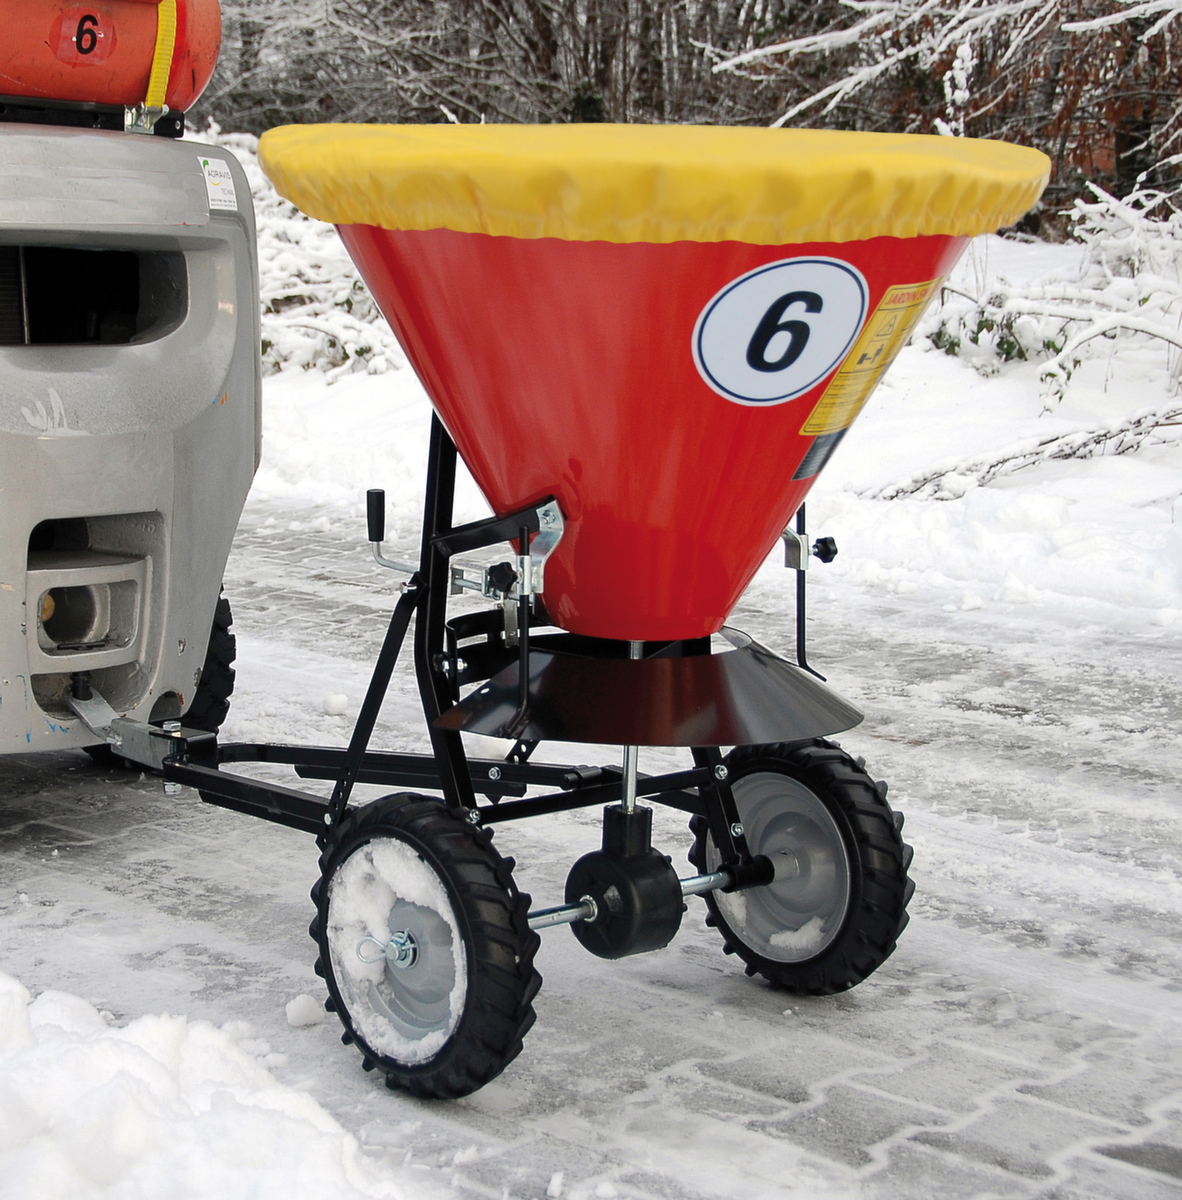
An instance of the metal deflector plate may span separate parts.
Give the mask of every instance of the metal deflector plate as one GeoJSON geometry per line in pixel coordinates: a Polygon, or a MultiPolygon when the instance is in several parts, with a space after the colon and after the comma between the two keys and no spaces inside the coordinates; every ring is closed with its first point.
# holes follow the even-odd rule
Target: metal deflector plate
{"type": "Polygon", "coordinates": [[[734,648],[722,653],[689,657],[656,657],[638,660],[600,658],[538,649],[530,650],[530,721],[524,732],[508,733],[518,702],[518,665],[512,664],[435,721],[437,727],[498,737],[516,736],[529,740],[665,746],[744,745],[827,736],[860,724],[864,714],[815,677],[739,632],[729,628],[722,631],[734,648]]]}

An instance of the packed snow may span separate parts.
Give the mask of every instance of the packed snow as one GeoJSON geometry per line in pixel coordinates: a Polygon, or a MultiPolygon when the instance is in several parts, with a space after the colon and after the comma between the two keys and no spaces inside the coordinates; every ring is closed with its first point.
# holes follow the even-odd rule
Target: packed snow
{"type": "MultiPolygon", "coordinates": [[[[0,1196],[466,1196],[507,1200],[675,1197],[1175,1197],[1182,1174],[1182,950],[1182,801],[1178,798],[1182,589],[1182,421],[1143,420],[1178,405],[1176,359],[1147,333],[1094,342],[1062,386],[1042,376],[1049,356],[1009,357],[951,345],[943,334],[964,308],[933,314],[893,366],[808,499],[809,532],[836,537],[839,557],[810,571],[811,657],[868,715],[841,743],[889,779],[916,849],[914,918],[895,955],[866,985],[833,1000],[787,997],[743,978],[695,902],[669,949],[613,964],[591,959],[561,930],[543,938],[538,1024],[508,1072],[473,1098],[445,1107],[387,1092],[339,1042],[305,934],[316,853],[303,836],[195,804],[161,801],[151,779],[96,774],[72,755],[0,762],[0,782],[20,799],[7,806],[4,967],[22,979],[0,978],[0,1196]]],[[[366,557],[364,489],[386,488],[390,554],[413,555],[420,516],[430,406],[331,232],[278,201],[257,172],[248,138],[227,138],[256,186],[265,308],[264,456],[226,576],[239,634],[238,684],[227,739],[343,744],[361,699],[396,580],[366,557]]],[[[1082,247],[979,238],[950,281],[959,295],[1013,295],[1089,270],[1082,247]]],[[[568,863],[597,843],[596,813],[568,813],[496,834],[538,905],[557,902],[568,863]]],[[[790,656],[793,591],[777,550],[743,597],[733,622],[790,656]]],[[[421,749],[426,744],[413,679],[400,669],[376,735],[381,745],[421,749]]],[[[656,837],[672,853],[689,842],[681,816],[658,811],[656,837]]],[[[462,479],[457,519],[488,512],[474,483],[462,479]]],[[[558,747],[572,761],[609,761],[602,748],[558,747]]],[[[668,766],[672,753],[642,750],[642,770],[668,766]]]]}
{"type": "Polygon", "coordinates": [[[310,1094],[279,1084],[264,1066],[283,1061],[254,1039],[244,1021],[220,1027],[181,1016],[141,1016],[122,1025],[77,996],[45,989],[34,1001],[18,981],[0,974],[0,1195],[48,1200],[87,1200],[91,1197],[291,1196],[386,1197],[403,1200],[409,1193],[369,1161],[356,1143],[310,1094]]]}
{"type": "Polygon", "coordinates": [[[457,1027],[467,996],[467,964],[455,914],[440,878],[407,843],[393,839],[369,842],[351,855],[328,881],[327,935],[333,974],[361,1038],[374,1051],[412,1064],[427,1061],[441,1049],[457,1027]],[[403,978],[392,987],[386,965],[391,934],[404,928],[418,932],[422,944],[417,960],[402,969],[415,976],[410,1001],[401,1000],[403,978]]]}

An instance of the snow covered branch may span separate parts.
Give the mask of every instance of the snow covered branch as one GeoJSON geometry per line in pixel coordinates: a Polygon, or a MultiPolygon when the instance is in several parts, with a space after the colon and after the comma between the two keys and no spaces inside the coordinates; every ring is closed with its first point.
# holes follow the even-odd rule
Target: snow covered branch
{"type": "Polygon", "coordinates": [[[1182,440],[1182,403],[1153,410],[1146,410],[1124,420],[1116,420],[1094,427],[1019,443],[993,454],[937,466],[906,481],[860,492],[865,498],[890,500],[909,497],[943,500],[958,499],[973,487],[985,485],[998,478],[1052,460],[1083,459],[1106,455],[1120,455],[1134,452],[1147,443],[1182,440]]]}
{"type": "Polygon", "coordinates": [[[935,347],[966,358],[983,371],[995,371],[1002,362],[1046,358],[1041,374],[1052,395],[1062,395],[1075,369],[1086,356],[1111,352],[1113,340],[1157,341],[1167,347],[1168,388],[1175,394],[1182,385],[1182,212],[1178,194],[1143,187],[1121,200],[1092,185],[1093,201],[1077,200],[1074,211],[1075,235],[1087,249],[1079,270],[1069,276],[1051,275],[1019,288],[1000,282],[977,296],[947,289],[939,309],[925,320],[920,331],[935,347]]]}

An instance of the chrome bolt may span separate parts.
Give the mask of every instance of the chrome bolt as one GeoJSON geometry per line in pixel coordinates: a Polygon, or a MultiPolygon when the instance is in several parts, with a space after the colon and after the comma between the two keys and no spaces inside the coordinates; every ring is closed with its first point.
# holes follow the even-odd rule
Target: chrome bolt
{"type": "Polygon", "coordinates": [[[744,829],[741,822],[736,822],[731,825],[730,830],[733,837],[738,838],[744,836],[744,829]]]}
{"type": "Polygon", "coordinates": [[[180,795],[182,789],[179,783],[171,781],[165,781],[163,784],[163,791],[165,795],[172,796],[180,795]]]}
{"type": "Polygon", "coordinates": [[[466,818],[471,825],[479,825],[481,821],[481,814],[477,808],[467,809],[466,818]]]}
{"type": "Polygon", "coordinates": [[[167,720],[162,723],[162,729],[166,732],[171,733],[175,733],[180,731],[182,727],[180,720],[167,720]]]}
{"type": "Polygon", "coordinates": [[[395,969],[405,969],[414,965],[417,959],[417,944],[412,934],[406,930],[394,931],[385,950],[386,961],[395,969]]]}
{"type": "Polygon", "coordinates": [[[333,826],[333,816],[330,812],[326,812],[323,817],[324,824],[327,826],[333,826]]]}
{"type": "Polygon", "coordinates": [[[716,779],[722,781],[727,779],[729,774],[727,766],[720,763],[714,767],[714,775],[716,779]]]}
{"type": "Polygon", "coordinates": [[[201,677],[201,670],[199,667],[194,673],[194,686],[199,686],[201,677]]]}
{"type": "Polygon", "coordinates": [[[501,768],[494,766],[489,769],[488,774],[489,779],[495,781],[501,779],[501,768]]]}

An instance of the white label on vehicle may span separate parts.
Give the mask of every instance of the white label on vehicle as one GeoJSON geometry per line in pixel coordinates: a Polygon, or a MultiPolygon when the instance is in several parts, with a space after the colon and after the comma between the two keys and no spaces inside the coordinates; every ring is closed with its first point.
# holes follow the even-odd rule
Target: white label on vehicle
{"type": "Polygon", "coordinates": [[[238,204],[236,198],[233,177],[226,160],[199,156],[205,178],[210,210],[238,211],[238,204]]]}
{"type": "Polygon", "coordinates": [[[862,326],[867,312],[868,285],[860,272],[850,264],[836,259],[802,257],[769,264],[744,274],[719,291],[703,309],[693,330],[693,357],[700,375],[713,390],[736,403],[755,405],[777,404],[801,396],[819,383],[844,359],[862,326]]]}

